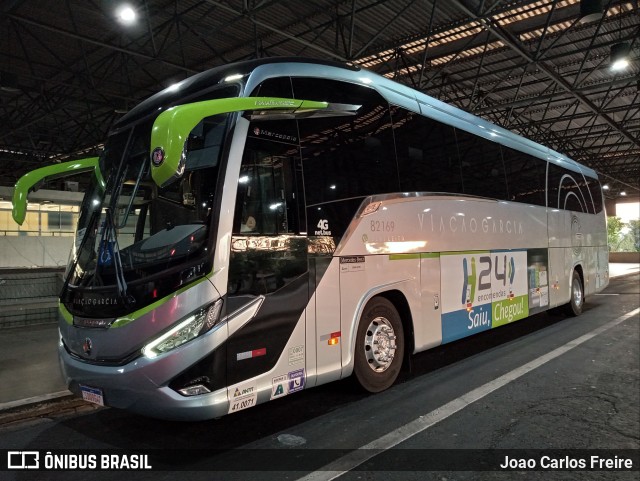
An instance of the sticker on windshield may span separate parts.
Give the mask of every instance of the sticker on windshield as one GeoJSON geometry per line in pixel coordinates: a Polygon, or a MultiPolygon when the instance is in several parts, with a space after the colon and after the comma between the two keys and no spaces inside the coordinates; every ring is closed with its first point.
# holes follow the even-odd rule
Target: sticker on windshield
{"type": "Polygon", "coordinates": [[[103,241],[105,242],[101,243],[100,250],[98,256],[98,264],[104,266],[110,266],[112,262],[113,258],[113,243],[108,241],[103,241]]]}

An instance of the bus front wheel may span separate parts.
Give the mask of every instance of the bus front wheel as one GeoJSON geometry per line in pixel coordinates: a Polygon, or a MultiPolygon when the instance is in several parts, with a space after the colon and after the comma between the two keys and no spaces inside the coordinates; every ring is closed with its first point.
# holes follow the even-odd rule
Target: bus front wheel
{"type": "Polygon", "coordinates": [[[404,354],[404,335],[400,316],[394,305],[387,299],[383,297],[375,297],[366,305],[359,322],[356,340],[355,362],[354,369],[358,383],[367,391],[374,393],[382,391],[390,387],[395,381],[400,371],[404,354]]]}
{"type": "Polygon", "coordinates": [[[584,302],[584,290],[581,278],[578,272],[575,269],[573,272],[571,286],[571,293],[570,302],[566,306],[566,314],[573,316],[577,316],[581,314],[583,308],[584,302]]]}

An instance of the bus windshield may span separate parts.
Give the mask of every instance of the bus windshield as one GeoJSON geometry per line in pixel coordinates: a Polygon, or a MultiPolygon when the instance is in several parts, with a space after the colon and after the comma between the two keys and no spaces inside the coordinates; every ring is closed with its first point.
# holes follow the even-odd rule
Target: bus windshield
{"type": "Polygon", "coordinates": [[[101,317],[118,316],[144,306],[207,273],[210,268],[211,253],[209,247],[212,213],[219,167],[230,114],[219,114],[204,119],[191,131],[185,146],[185,169],[180,177],[159,188],[153,181],[150,172],[149,150],[152,121],[140,123],[128,129],[122,129],[110,136],[98,163],[103,178],[94,177],[83,201],[72,257],[66,276],[62,299],[68,309],[76,315],[87,315],[98,307],[101,317]]]}

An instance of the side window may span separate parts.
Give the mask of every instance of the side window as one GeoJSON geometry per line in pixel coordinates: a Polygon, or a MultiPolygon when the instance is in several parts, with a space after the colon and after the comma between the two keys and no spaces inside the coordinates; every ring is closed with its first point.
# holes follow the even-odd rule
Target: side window
{"type": "Polygon", "coordinates": [[[508,191],[508,195],[507,199],[511,201],[520,202],[542,206],[546,206],[545,199],[545,172],[546,162],[528,154],[512,149],[508,147],[502,146],[502,150],[506,173],[508,191]]]}
{"type": "Polygon", "coordinates": [[[391,107],[399,171],[401,191],[463,193],[460,166],[456,146],[454,128],[418,114],[399,107],[391,107]]]}
{"type": "Polygon", "coordinates": [[[298,120],[307,206],[375,194],[399,191],[398,175],[388,103],[375,90],[352,84],[324,79],[292,78],[294,93],[297,99],[314,100],[361,105],[356,115],[306,119],[298,120]]]}
{"type": "Polygon", "coordinates": [[[552,163],[548,163],[548,207],[587,213],[593,212],[590,196],[584,178],[581,173],[569,170],[552,163]]]}
{"type": "Polygon", "coordinates": [[[496,143],[456,128],[457,143],[461,166],[464,192],[466,194],[505,200],[507,195],[505,172],[500,145],[496,143]]]}
{"type": "Polygon", "coordinates": [[[300,221],[298,185],[296,173],[300,163],[295,120],[277,120],[273,121],[254,121],[250,125],[238,179],[236,203],[232,234],[227,307],[232,311],[240,307],[257,295],[276,294],[280,289],[285,299],[300,282],[307,282],[300,277],[307,271],[307,251],[306,238],[300,234],[300,221]]]}
{"type": "Polygon", "coordinates": [[[299,232],[299,215],[297,207],[294,170],[299,161],[299,155],[295,122],[286,120],[254,122],[250,125],[239,176],[233,230],[233,234],[252,235],[272,235],[299,232]]]}
{"type": "Polygon", "coordinates": [[[266,97],[289,98],[293,98],[291,79],[288,77],[278,77],[274,78],[268,79],[261,83],[253,92],[251,96],[256,97],[266,97]]]}
{"type": "Polygon", "coordinates": [[[603,209],[603,203],[602,188],[600,183],[598,179],[593,178],[585,176],[586,181],[591,194],[594,205],[594,212],[598,215],[603,209]]]}

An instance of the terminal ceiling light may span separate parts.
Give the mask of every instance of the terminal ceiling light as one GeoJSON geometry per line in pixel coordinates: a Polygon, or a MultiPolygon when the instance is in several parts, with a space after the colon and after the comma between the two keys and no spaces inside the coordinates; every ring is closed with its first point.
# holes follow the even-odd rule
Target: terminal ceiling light
{"type": "Polygon", "coordinates": [[[618,43],[611,46],[610,55],[610,67],[612,71],[619,71],[623,70],[627,68],[629,64],[630,45],[625,42],[621,42],[623,43],[618,43]]]}
{"type": "Polygon", "coordinates": [[[597,20],[603,15],[602,0],[580,0],[580,12],[579,23],[585,23],[592,22],[597,20]]]}
{"type": "Polygon", "coordinates": [[[136,11],[129,5],[123,4],[117,9],[116,13],[118,20],[122,23],[126,25],[131,25],[136,21],[137,17],[136,11]]]}
{"type": "Polygon", "coordinates": [[[608,184],[606,184],[602,186],[602,189],[605,190],[609,190],[609,188],[610,188],[608,184]]]}
{"type": "Polygon", "coordinates": [[[627,195],[625,191],[621,191],[623,192],[620,192],[620,196],[625,196],[627,195]]]}

